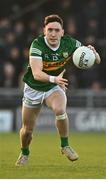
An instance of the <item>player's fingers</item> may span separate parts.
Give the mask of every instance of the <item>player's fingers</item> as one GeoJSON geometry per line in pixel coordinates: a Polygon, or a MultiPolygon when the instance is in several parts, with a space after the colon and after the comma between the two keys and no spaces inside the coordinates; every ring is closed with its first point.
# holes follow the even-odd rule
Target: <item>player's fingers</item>
{"type": "Polygon", "coordinates": [[[62,79],[62,81],[61,79],[59,83],[62,85],[68,86],[68,80],[66,79],[62,79]]]}
{"type": "Polygon", "coordinates": [[[55,78],[55,82],[60,85],[68,85],[68,80],[64,78],[58,76],[55,78]]]}
{"type": "Polygon", "coordinates": [[[68,88],[64,85],[60,85],[60,86],[65,92],[67,89],[68,88]]]}
{"type": "Polygon", "coordinates": [[[68,80],[63,78],[62,79],[61,77],[60,82],[65,83],[69,84],[68,83],[68,80]]]}
{"type": "Polygon", "coordinates": [[[93,50],[94,53],[96,53],[96,51],[94,47],[90,45],[88,45],[88,49],[89,47],[92,51],[93,50]]]}
{"type": "Polygon", "coordinates": [[[101,60],[100,56],[99,55],[94,47],[90,45],[88,45],[88,49],[89,48],[94,52],[95,56],[95,60],[97,64],[100,64],[101,60]]]}

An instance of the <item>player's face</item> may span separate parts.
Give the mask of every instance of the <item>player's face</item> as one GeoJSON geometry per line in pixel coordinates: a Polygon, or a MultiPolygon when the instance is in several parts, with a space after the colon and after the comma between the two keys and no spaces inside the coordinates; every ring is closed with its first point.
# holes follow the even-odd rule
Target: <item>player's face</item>
{"type": "Polygon", "coordinates": [[[45,26],[44,31],[45,37],[46,35],[47,40],[50,45],[50,46],[55,47],[57,47],[60,41],[60,40],[64,33],[64,29],[63,31],[61,24],[60,26],[60,23],[56,22],[53,22],[49,23],[45,26]]]}

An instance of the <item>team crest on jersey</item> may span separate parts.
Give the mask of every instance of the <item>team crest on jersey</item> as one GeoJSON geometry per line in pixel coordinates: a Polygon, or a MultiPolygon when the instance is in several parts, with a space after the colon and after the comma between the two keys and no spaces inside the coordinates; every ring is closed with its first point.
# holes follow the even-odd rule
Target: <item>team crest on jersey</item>
{"type": "Polygon", "coordinates": [[[63,52],[63,57],[66,58],[68,57],[68,52],[63,52]]]}

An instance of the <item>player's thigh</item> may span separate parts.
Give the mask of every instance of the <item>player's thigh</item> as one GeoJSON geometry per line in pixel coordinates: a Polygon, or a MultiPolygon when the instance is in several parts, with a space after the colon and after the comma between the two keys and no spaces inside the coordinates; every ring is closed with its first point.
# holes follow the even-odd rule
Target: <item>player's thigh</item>
{"type": "Polygon", "coordinates": [[[65,93],[61,91],[54,91],[52,94],[45,99],[46,105],[52,109],[55,113],[56,114],[60,114],[65,112],[66,111],[66,107],[67,99],[65,93]]]}
{"type": "Polygon", "coordinates": [[[30,108],[23,105],[22,110],[22,120],[23,126],[27,128],[28,129],[32,130],[35,124],[35,122],[39,113],[41,108],[30,108]]]}

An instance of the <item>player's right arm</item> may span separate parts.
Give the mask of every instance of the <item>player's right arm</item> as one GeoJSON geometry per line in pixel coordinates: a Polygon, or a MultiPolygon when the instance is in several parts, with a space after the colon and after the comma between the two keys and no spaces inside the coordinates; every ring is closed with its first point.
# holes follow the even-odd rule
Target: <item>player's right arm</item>
{"type": "Polygon", "coordinates": [[[31,58],[30,56],[30,68],[31,66],[33,76],[35,80],[38,80],[44,82],[50,82],[55,83],[61,86],[64,85],[68,86],[66,85],[68,85],[68,80],[63,78],[64,71],[57,76],[51,76],[44,72],[43,71],[43,64],[42,60],[36,57],[31,58]]]}
{"type": "Polygon", "coordinates": [[[51,76],[44,72],[43,69],[42,51],[40,47],[37,43],[37,41],[34,41],[31,46],[30,51],[29,58],[29,62],[32,72],[34,79],[40,81],[44,82],[48,82],[55,83],[61,86],[69,85],[68,84],[68,83],[67,79],[64,79],[63,76],[64,72],[63,72],[57,76],[51,76]]]}

